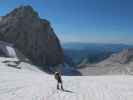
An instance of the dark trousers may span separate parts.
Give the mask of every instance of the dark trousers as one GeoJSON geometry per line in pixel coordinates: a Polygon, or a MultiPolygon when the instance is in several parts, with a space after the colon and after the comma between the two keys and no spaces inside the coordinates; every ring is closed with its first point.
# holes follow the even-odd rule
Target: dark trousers
{"type": "Polygon", "coordinates": [[[57,85],[57,89],[59,89],[59,85],[63,91],[64,90],[63,87],[63,83],[59,81],[58,81],[57,85]]]}

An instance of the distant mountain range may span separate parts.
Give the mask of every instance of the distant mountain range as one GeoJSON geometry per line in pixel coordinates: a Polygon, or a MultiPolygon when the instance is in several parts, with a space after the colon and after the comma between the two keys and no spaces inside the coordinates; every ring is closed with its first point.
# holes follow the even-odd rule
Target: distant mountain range
{"type": "Polygon", "coordinates": [[[122,44],[118,44],[104,43],[82,43],[74,42],[76,43],[73,42],[71,43],[65,43],[62,45],[64,49],[80,50],[87,49],[93,50],[98,49],[99,50],[108,49],[115,52],[118,52],[125,48],[132,48],[133,46],[133,45],[122,44]]]}
{"type": "MultiPolygon", "coordinates": [[[[120,52],[121,51],[124,49],[131,48],[133,48],[133,45],[119,44],[113,44],[97,43],[64,43],[63,46],[65,54],[65,56],[67,56],[67,58],[69,57],[70,58],[71,58],[71,61],[72,64],[72,60],[75,65],[84,64],[98,63],[99,62],[109,57],[111,54],[120,52]]],[[[67,60],[69,62],[70,62],[69,59],[68,59],[67,60]]]]}
{"type": "Polygon", "coordinates": [[[79,71],[80,71],[82,75],[99,75],[114,74],[112,75],[117,74],[122,74],[133,75],[133,48],[131,49],[125,49],[118,53],[113,54],[108,58],[96,64],[83,64],[79,66],[79,71]]]}

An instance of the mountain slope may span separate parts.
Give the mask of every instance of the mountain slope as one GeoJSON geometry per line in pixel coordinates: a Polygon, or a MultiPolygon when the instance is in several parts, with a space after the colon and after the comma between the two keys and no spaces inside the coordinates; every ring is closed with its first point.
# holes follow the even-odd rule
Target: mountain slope
{"type": "Polygon", "coordinates": [[[82,74],[85,75],[101,75],[116,74],[122,74],[133,75],[133,49],[129,48],[131,49],[125,49],[119,53],[114,54],[112,55],[108,58],[101,62],[96,64],[92,64],[80,65],[80,67],[83,67],[79,69],[82,74]]]}
{"type": "MultiPolygon", "coordinates": [[[[35,70],[34,71],[30,69],[16,69],[11,67],[5,66],[7,65],[1,62],[7,59],[3,58],[0,58],[0,100],[132,100],[133,94],[133,77],[131,76],[70,76],[63,76],[63,78],[65,92],[56,90],[56,82],[53,76],[54,75],[49,75],[43,72],[35,70]]],[[[22,66],[26,65],[26,63],[24,64],[23,62],[22,66]]],[[[11,60],[13,59],[9,59],[7,60],[11,60]]]]}
{"type": "Polygon", "coordinates": [[[125,64],[131,61],[133,61],[133,48],[127,48],[129,49],[125,49],[121,52],[117,54],[114,54],[109,58],[106,60],[108,61],[116,63],[116,62],[120,63],[125,64]]]}

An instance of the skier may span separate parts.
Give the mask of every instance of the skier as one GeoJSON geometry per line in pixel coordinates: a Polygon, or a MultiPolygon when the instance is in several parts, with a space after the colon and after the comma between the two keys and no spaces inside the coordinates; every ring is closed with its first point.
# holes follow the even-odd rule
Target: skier
{"type": "Polygon", "coordinates": [[[63,88],[63,84],[61,76],[61,73],[59,72],[55,72],[54,76],[57,81],[57,89],[59,89],[59,83],[61,85],[61,89],[64,90],[63,88]]]}

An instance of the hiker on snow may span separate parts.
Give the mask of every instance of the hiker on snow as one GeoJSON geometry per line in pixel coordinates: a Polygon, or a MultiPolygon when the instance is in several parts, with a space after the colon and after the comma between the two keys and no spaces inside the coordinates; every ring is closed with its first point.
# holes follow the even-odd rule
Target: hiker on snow
{"type": "Polygon", "coordinates": [[[57,89],[59,89],[59,83],[61,85],[61,89],[64,90],[63,88],[63,84],[61,76],[61,73],[59,72],[55,72],[54,76],[57,81],[57,89]]]}

